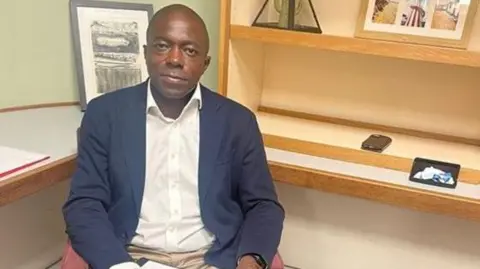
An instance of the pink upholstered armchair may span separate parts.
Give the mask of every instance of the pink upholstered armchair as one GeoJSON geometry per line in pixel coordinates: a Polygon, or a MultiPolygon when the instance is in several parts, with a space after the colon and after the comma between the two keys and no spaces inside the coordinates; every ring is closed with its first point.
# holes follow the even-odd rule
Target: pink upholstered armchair
{"type": "MultiPolygon", "coordinates": [[[[64,251],[61,263],[61,269],[88,269],[88,266],[82,258],[74,251],[69,242],[68,242],[66,247],[64,251]]],[[[271,269],[284,269],[284,265],[280,255],[278,253],[275,257],[271,267],[271,269]]]]}

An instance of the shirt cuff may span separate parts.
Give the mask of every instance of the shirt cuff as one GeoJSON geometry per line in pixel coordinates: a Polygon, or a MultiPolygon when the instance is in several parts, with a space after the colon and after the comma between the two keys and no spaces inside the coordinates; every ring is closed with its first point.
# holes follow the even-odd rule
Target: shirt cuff
{"type": "Polygon", "coordinates": [[[115,265],[112,266],[108,269],[140,269],[141,267],[137,264],[133,262],[124,262],[126,263],[122,263],[115,265]]]}

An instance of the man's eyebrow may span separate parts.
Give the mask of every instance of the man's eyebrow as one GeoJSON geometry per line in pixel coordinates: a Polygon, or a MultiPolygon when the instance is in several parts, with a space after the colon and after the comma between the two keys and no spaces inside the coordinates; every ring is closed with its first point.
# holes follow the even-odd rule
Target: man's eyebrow
{"type": "Polygon", "coordinates": [[[196,47],[201,47],[199,43],[195,41],[191,40],[187,40],[183,42],[181,42],[183,46],[184,45],[192,45],[196,47]]]}
{"type": "MultiPolygon", "coordinates": [[[[179,42],[182,46],[186,46],[191,45],[200,48],[201,46],[199,42],[192,40],[184,40],[179,42]]],[[[174,42],[170,39],[166,37],[162,36],[156,36],[155,38],[154,36],[152,40],[153,42],[158,41],[164,41],[169,43],[173,43],[174,42]]]]}
{"type": "Polygon", "coordinates": [[[168,39],[162,36],[156,36],[151,39],[154,41],[168,41],[168,39]]]}

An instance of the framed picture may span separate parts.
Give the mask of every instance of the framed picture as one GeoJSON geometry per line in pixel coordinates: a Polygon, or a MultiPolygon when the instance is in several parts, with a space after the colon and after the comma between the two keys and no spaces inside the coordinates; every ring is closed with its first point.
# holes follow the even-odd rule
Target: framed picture
{"type": "Polygon", "coordinates": [[[146,42],[146,33],[149,21],[153,14],[153,5],[144,4],[121,3],[102,1],[80,0],[70,0],[71,21],[80,103],[83,112],[90,100],[100,95],[126,87],[132,86],[140,83],[148,78],[148,74],[143,54],[143,46],[146,42]]]}
{"type": "Polygon", "coordinates": [[[355,37],[412,43],[426,45],[430,45],[464,49],[467,48],[472,27],[478,4],[478,0],[360,0],[362,1],[355,33],[355,37]]]}

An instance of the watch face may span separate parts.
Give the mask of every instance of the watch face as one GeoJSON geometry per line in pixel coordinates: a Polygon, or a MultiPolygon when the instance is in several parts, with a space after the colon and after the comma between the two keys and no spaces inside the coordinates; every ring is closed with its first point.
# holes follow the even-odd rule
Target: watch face
{"type": "Polygon", "coordinates": [[[262,269],[266,269],[267,268],[267,264],[265,260],[260,256],[256,255],[254,255],[254,257],[258,265],[261,266],[262,269]]]}

